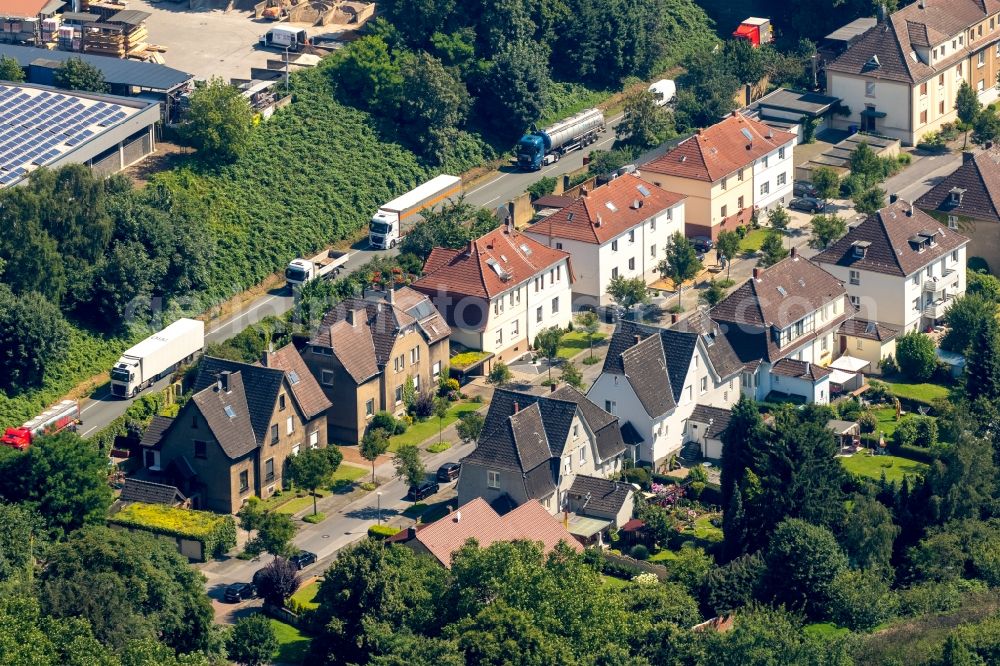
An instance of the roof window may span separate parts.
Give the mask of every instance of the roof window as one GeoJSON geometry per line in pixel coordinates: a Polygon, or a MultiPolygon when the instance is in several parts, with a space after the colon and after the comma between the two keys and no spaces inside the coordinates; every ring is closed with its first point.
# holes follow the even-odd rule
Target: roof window
{"type": "Polygon", "coordinates": [[[613,202],[609,201],[608,200],[605,204],[605,206],[612,212],[617,212],[617,208],[613,202]]]}

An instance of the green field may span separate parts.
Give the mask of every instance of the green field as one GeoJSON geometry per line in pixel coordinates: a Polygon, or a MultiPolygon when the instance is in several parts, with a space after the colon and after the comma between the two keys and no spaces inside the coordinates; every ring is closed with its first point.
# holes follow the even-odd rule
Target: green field
{"type": "Polygon", "coordinates": [[[934,400],[947,398],[950,392],[948,387],[937,384],[929,383],[915,383],[901,381],[897,382],[886,382],[892,393],[901,399],[908,399],[930,405],[934,400]]]}
{"type": "Polygon", "coordinates": [[[825,640],[833,640],[844,636],[850,633],[849,629],[842,627],[830,622],[808,624],[803,627],[804,632],[808,635],[825,640]]]}
{"type": "Polygon", "coordinates": [[[897,456],[886,455],[872,456],[863,453],[847,457],[840,457],[841,461],[846,470],[854,474],[879,480],[884,470],[887,481],[892,482],[901,482],[905,476],[915,476],[924,474],[928,468],[928,464],[897,456]]]}
{"type": "Polygon", "coordinates": [[[275,631],[279,645],[279,650],[275,662],[286,664],[302,664],[308,652],[310,639],[301,633],[297,628],[271,618],[271,624],[275,631]]]}
{"type": "MultiPolygon", "coordinates": [[[[585,333],[581,331],[574,331],[565,334],[561,339],[558,353],[558,357],[562,359],[568,359],[572,358],[584,350],[589,350],[590,346],[585,333]]],[[[594,335],[593,341],[595,346],[606,338],[606,334],[598,333],[594,335]]]]}
{"type": "MultiPolygon", "coordinates": [[[[417,445],[432,437],[437,437],[439,430],[438,418],[433,416],[422,422],[416,422],[403,434],[390,437],[389,451],[396,451],[399,447],[410,444],[417,445]]],[[[442,428],[446,428],[459,419],[461,415],[475,411],[483,405],[481,403],[459,402],[451,405],[448,414],[443,420],[442,428]]]]}

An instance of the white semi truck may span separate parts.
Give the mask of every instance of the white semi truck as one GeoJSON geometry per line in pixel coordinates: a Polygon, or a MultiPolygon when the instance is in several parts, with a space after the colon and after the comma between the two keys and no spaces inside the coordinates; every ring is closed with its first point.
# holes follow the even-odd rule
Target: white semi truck
{"type": "Polygon", "coordinates": [[[181,363],[192,359],[204,346],[204,322],[192,319],[182,318],[142,341],[125,352],[111,370],[111,390],[113,395],[124,398],[133,397],[159,379],[169,374],[181,363]]]}
{"type": "Polygon", "coordinates": [[[285,271],[286,283],[289,289],[293,288],[319,278],[334,278],[339,274],[342,267],[346,264],[350,257],[350,252],[344,251],[329,250],[320,253],[310,259],[296,258],[289,263],[285,271]]]}
{"type": "Polygon", "coordinates": [[[404,225],[408,228],[420,211],[430,208],[461,192],[462,183],[459,177],[448,175],[440,175],[380,207],[371,220],[369,240],[372,248],[383,249],[393,248],[404,235],[404,225]]]}

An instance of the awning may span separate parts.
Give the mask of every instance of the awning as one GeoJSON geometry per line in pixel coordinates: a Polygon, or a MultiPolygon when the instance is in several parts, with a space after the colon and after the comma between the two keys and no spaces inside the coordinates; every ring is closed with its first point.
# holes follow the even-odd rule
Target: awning
{"type": "Polygon", "coordinates": [[[586,538],[590,538],[603,531],[611,526],[611,521],[585,516],[577,515],[570,518],[567,528],[570,534],[586,538]]]}
{"type": "MultiPolygon", "coordinates": [[[[841,370],[855,373],[860,371],[869,365],[869,361],[853,357],[848,355],[843,355],[828,365],[829,368],[836,370],[841,370]]],[[[838,381],[834,379],[832,381],[838,381]]]]}
{"type": "Polygon", "coordinates": [[[855,434],[859,429],[857,422],[833,419],[832,419],[827,422],[827,428],[838,435],[855,434]]]}
{"type": "Polygon", "coordinates": [[[856,379],[858,373],[851,372],[847,372],[840,370],[832,370],[830,377],[830,381],[835,384],[844,385],[856,379]]]}
{"type": "Polygon", "coordinates": [[[873,118],[885,118],[887,114],[886,112],[876,111],[878,110],[866,108],[860,112],[860,115],[873,118]]]}

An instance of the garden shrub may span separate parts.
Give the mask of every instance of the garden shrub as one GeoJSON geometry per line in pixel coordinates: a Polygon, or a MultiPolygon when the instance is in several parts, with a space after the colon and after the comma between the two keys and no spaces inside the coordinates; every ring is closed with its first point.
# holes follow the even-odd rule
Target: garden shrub
{"type": "Polygon", "coordinates": [[[644,544],[638,544],[633,546],[629,552],[630,556],[637,560],[644,560],[648,559],[649,555],[649,550],[644,544]]]}
{"type": "Polygon", "coordinates": [[[434,412],[434,397],[428,392],[421,392],[415,399],[411,408],[411,412],[415,419],[422,421],[430,417],[434,412]]]}
{"type": "Polygon", "coordinates": [[[384,411],[379,411],[373,416],[369,426],[371,430],[381,429],[388,433],[396,433],[397,427],[397,420],[391,413],[384,411]]]}
{"type": "Polygon", "coordinates": [[[858,414],[855,420],[859,425],[862,433],[868,434],[874,432],[877,427],[878,423],[876,415],[869,409],[858,414]]]}
{"type": "Polygon", "coordinates": [[[641,467],[633,467],[625,471],[625,477],[628,482],[637,484],[643,488],[648,490],[650,483],[650,474],[647,468],[641,467]]]}
{"type": "Polygon", "coordinates": [[[859,402],[856,398],[850,398],[840,403],[836,408],[840,419],[851,421],[855,421],[858,419],[861,412],[861,406],[859,402]]]}
{"type": "Polygon", "coordinates": [[[232,515],[222,515],[204,511],[177,508],[164,505],[134,502],[123,507],[119,512],[108,519],[109,523],[125,527],[144,530],[152,533],[198,541],[202,544],[205,558],[219,558],[236,545],[236,526],[232,515]]]}
{"type": "Polygon", "coordinates": [[[916,331],[912,331],[901,336],[897,340],[896,361],[902,373],[909,379],[916,382],[924,382],[929,380],[933,375],[938,362],[936,354],[934,341],[928,336],[916,331]]]}
{"type": "Polygon", "coordinates": [[[373,539],[379,540],[383,540],[400,532],[400,529],[387,525],[373,525],[368,528],[368,536],[373,539]]]}
{"type": "Polygon", "coordinates": [[[869,388],[864,395],[869,401],[875,404],[882,404],[890,402],[892,398],[892,393],[888,383],[873,379],[869,381],[869,388]]]}

